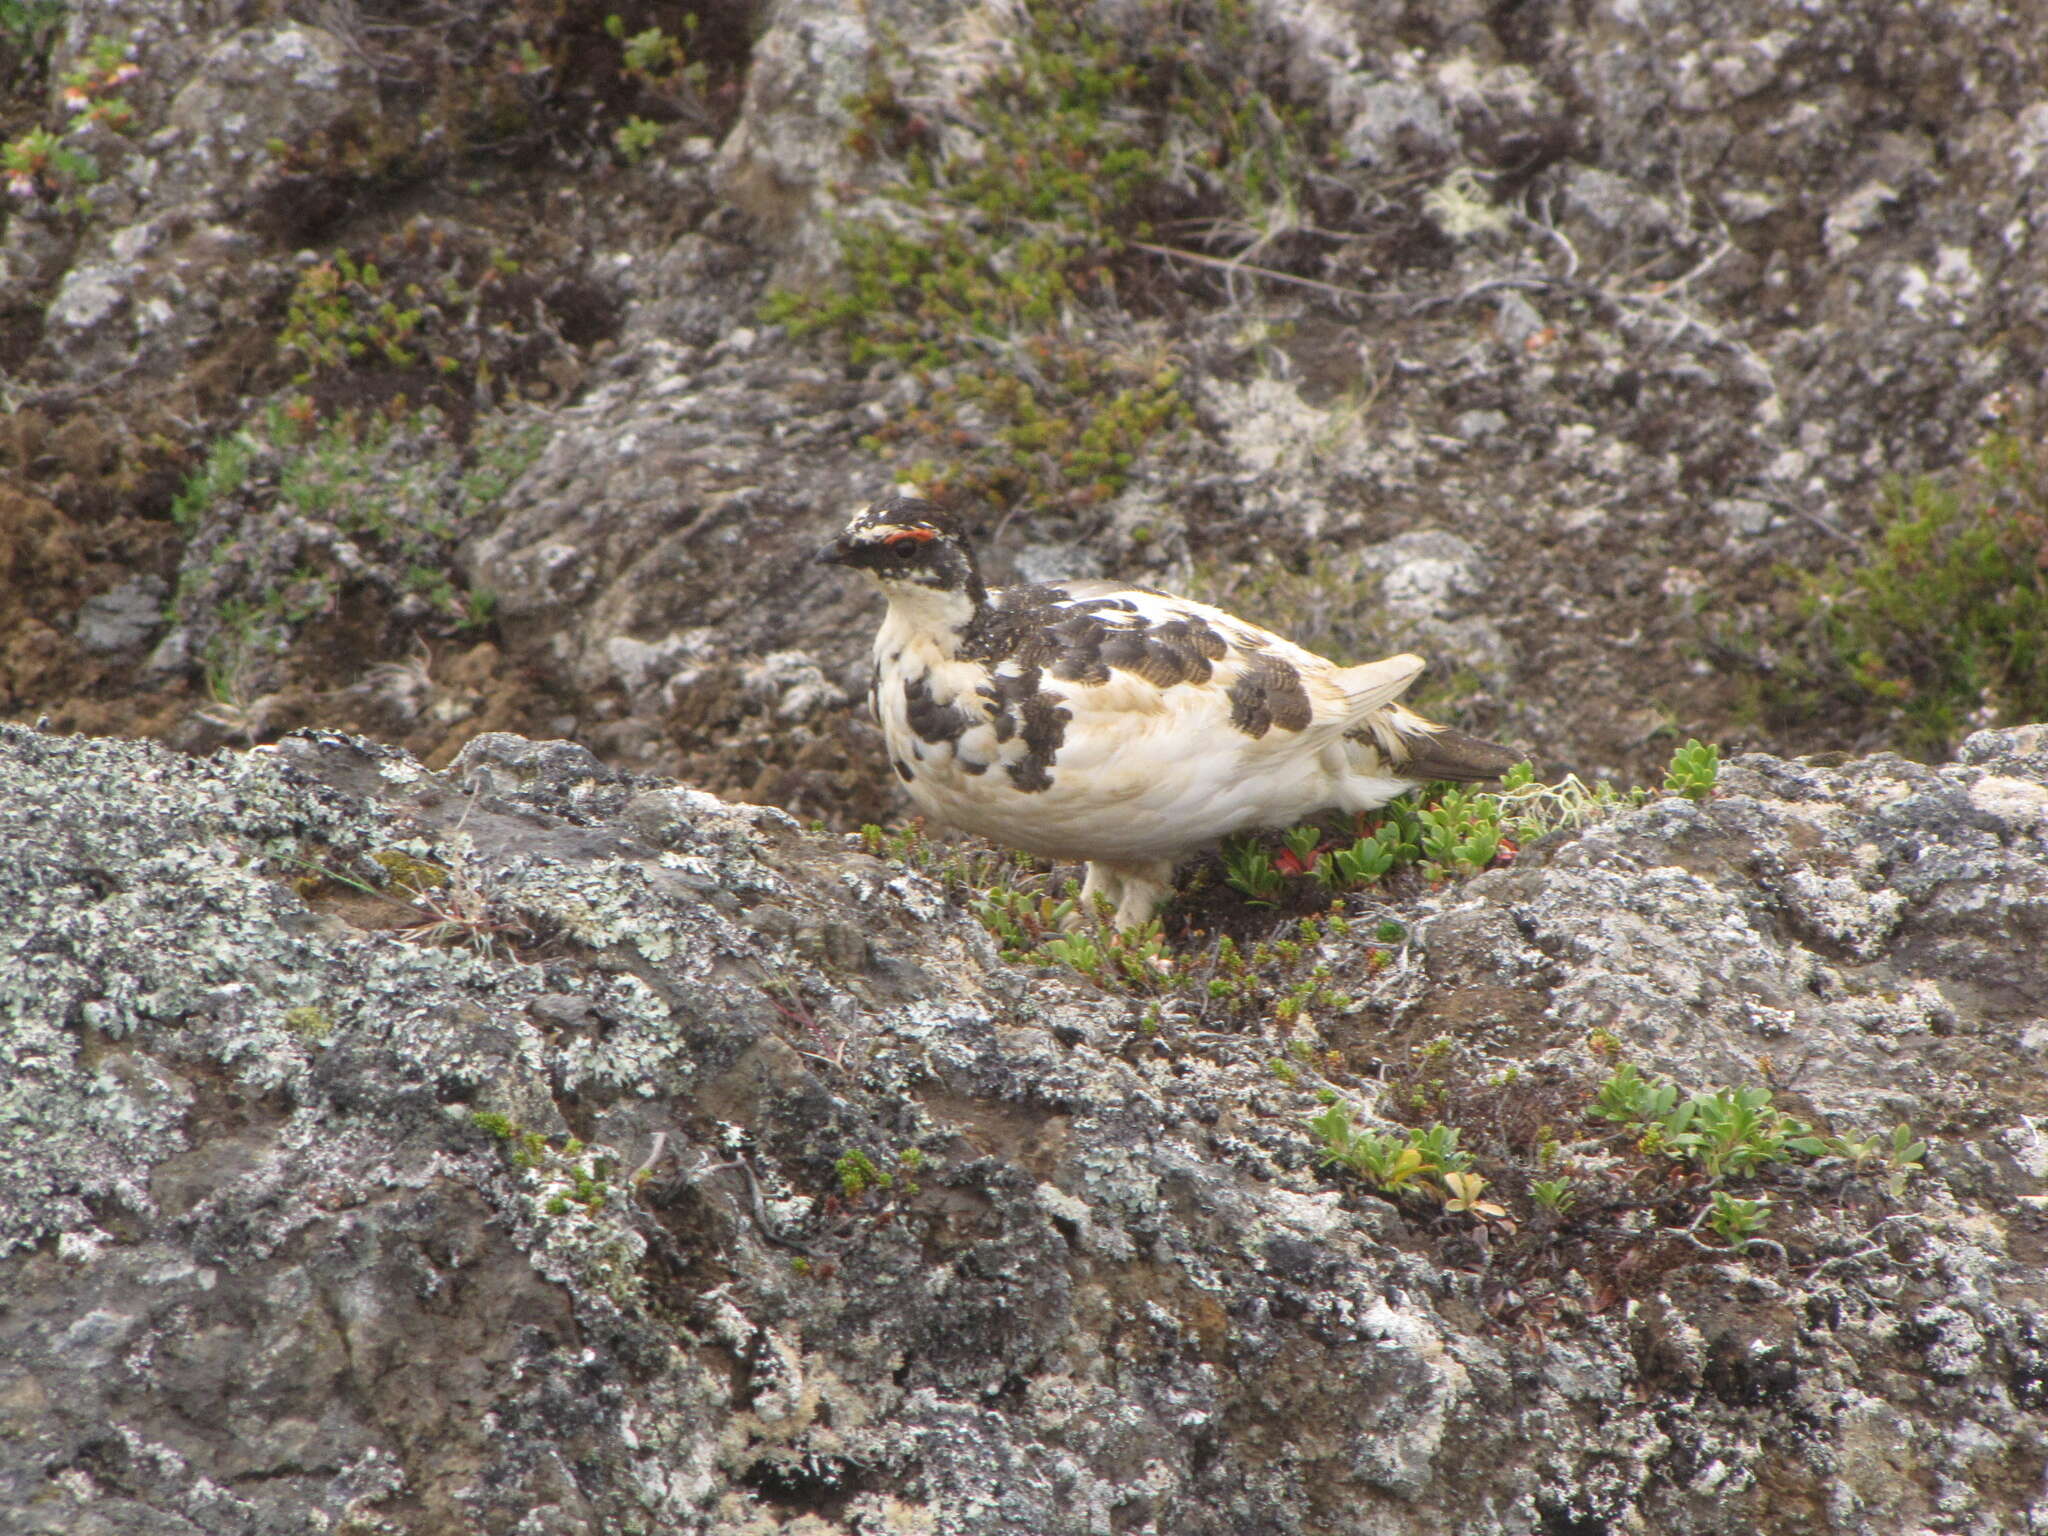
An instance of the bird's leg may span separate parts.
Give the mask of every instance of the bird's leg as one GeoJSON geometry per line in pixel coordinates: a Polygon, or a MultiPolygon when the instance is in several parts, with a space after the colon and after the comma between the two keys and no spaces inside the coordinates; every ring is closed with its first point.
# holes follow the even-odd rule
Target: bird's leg
{"type": "Polygon", "coordinates": [[[1095,914],[1097,896],[1106,899],[1121,910],[1124,888],[1124,875],[1117,867],[1101,862],[1090,861],[1085,866],[1085,877],[1075,909],[1060,925],[1067,932],[1079,931],[1095,914]]]}
{"type": "Polygon", "coordinates": [[[1126,931],[1141,926],[1152,918],[1172,891],[1173,862],[1169,860],[1153,860],[1121,866],[1118,872],[1122,890],[1115,917],[1116,927],[1126,931]]]}

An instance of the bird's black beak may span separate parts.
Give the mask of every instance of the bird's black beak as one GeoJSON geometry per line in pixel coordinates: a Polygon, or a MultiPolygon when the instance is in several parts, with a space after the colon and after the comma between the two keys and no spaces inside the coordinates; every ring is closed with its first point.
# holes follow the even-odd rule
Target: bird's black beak
{"type": "Polygon", "coordinates": [[[844,565],[851,562],[851,548],[843,538],[821,549],[815,557],[818,563],[833,565],[844,565]]]}

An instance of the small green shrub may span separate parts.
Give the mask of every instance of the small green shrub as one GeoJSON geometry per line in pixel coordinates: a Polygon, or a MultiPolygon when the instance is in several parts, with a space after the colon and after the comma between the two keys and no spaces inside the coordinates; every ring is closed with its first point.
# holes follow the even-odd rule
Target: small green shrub
{"type": "Polygon", "coordinates": [[[18,56],[39,59],[46,54],[62,26],[67,0],[0,0],[0,43],[18,56]]]}
{"type": "Polygon", "coordinates": [[[1448,1212],[1495,1219],[1505,1218],[1508,1214],[1504,1206],[1479,1198],[1490,1182],[1485,1176],[1470,1171],[1447,1171],[1440,1176],[1444,1207],[1448,1212]]]}
{"type": "Polygon", "coordinates": [[[410,369],[423,361],[417,334],[425,317],[425,290],[415,282],[393,289],[374,261],[358,262],[339,250],[330,259],[313,264],[302,272],[289,301],[286,324],[278,339],[281,350],[297,355],[305,367],[294,380],[302,386],[324,371],[348,368],[368,359],[399,369],[410,369]]]}
{"type": "Polygon", "coordinates": [[[1256,901],[1269,902],[1284,889],[1285,879],[1268,850],[1254,836],[1229,840],[1221,853],[1227,884],[1256,901]]]}
{"type": "Polygon", "coordinates": [[[1472,874],[1489,867],[1498,852],[1503,835],[1502,814],[1503,800],[1498,796],[1452,788],[1419,812],[1424,873],[1435,879],[1448,874],[1472,874]]]}
{"type": "Polygon", "coordinates": [[[1738,1246],[1767,1226],[1772,1202],[1767,1195],[1751,1199],[1738,1197],[1725,1190],[1716,1189],[1712,1193],[1707,1218],[1708,1226],[1725,1241],[1738,1246]]]}
{"type": "Polygon", "coordinates": [[[1889,1169],[1888,1188],[1896,1198],[1910,1175],[1922,1167],[1927,1144],[1900,1125],[1888,1140],[1858,1140],[1816,1132],[1811,1125],[1772,1106],[1772,1091],[1759,1085],[1720,1088],[1683,1095],[1676,1083],[1645,1080],[1631,1063],[1621,1063],[1599,1087],[1589,1113],[1630,1130],[1641,1153],[1696,1163],[1712,1182],[1751,1175],[1794,1158],[1841,1157],[1859,1169],[1882,1163],[1889,1169]]]}
{"type": "Polygon", "coordinates": [[[636,164],[648,154],[659,141],[662,133],[661,125],[639,116],[630,116],[626,122],[613,131],[612,142],[621,160],[628,165],[636,164]]]}
{"type": "MultiPolygon", "coordinates": [[[[75,193],[101,179],[97,158],[69,141],[90,125],[125,133],[135,129],[135,110],[121,91],[142,73],[127,39],[104,34],[91,38],[82,55],[65,74],[61,97],[68,119],[61,132],[38,125],[0,146],[0,174],[5,174],[8,195],[23,200],[52,199],[75,193]]],[[[61,19],[61,7],[48,7],[31,0],[10,0],[0,11],[0,37],[24,49],[44,54],[61,19]]]]}
{"type": "Polygon", "coordinates": [[[1377,883],[1399,865],[1418,861],[1421,853],[1420,844],[1412,840],[1409,829],[1415,826],[1413,819],[1391,814],[1374,832],[1358,839],[1348,848],[1335,849],[1321,857],[1314,870],[1317,879],[1331,889],[1348,890],[1377,883]]]}
{"type": "Polygon", "coordinates": [[[0,169],[6,173],[10,195],[23,199],[57,195],[87,186],[99,179],[99,165],[92,155],[73,148],[48,129],[34,128],[0,148],[0,169]]]}
{"type": "Polygon", "coordinates": [[[1973,464],[1956,473],[1889,485],[1879,509],[1877,548],[1865,559],[1841,562],[1800,579],[1807,625],[1803,654],[1792,669],[1791,692],[1833,694],[1863,710],[1894,717],[1903,749],[1931,755],[1943,752],[1962,734],[1981,725],[2048,718],[2048,447],[2001,435],[1984,444],[1973,464]]]}
{"type": "Polygon", "coordinates": [[[865,1152],[855,1148],[842,1153],[835,1163],[835,1173],[843,1196],[848,1200],[856,1200],[871,1190],[887,1190],[895,1183],[894,1175],[878,1166],[865,1152]]]}
{"type": "Polygon", "coordinates": [[[100,124],[125,133],[134,127],[134,108],[121,93],[123,88],[142,76],[141,67],[135,61],[135,50],[128,38],[102,34],[90,39],[83,55],[64,75],[63,105],[78,124],[100,124]]]}

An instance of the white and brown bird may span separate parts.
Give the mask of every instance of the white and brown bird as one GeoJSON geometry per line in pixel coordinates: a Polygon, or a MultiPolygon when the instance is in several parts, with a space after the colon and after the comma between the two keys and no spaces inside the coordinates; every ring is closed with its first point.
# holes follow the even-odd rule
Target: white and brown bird
{"type": "Polygon", "coordinates": [[[866,573],[889,601],[876,642],[871,704],[897,773],[920,809],[939,821],[1044,858],[1085,861],[1084,900],[1107,896],[1120,928],[1144,923],[1170,892],[1174,864],[1240,831],[1291,826],[1322,811],[1368,811],[1427,781],[1492,779],[1519,759],[1505,748],[1427,721],[1394,701],[1426,665],[1411,654],[1343,668],[1255,625],[1207,605],[1116,581],[1098,579],[986,589],[959,526],[934,503],[899,494],[859,512],[819,559],[866,573]]]}

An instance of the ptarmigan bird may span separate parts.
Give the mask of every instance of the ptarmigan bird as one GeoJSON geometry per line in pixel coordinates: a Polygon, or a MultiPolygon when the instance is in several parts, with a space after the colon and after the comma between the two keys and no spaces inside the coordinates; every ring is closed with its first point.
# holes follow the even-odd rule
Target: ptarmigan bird
{"type": "Polygon", "coordinates": [[[1098,579],[986,589],[959,526],[934,503],[899,494],[861,510],[819,559],[865,573],[889,601],[874,647],[876,670],[869,698],[896,771],[917,806],[935,819],[1044,858],[1085,861],[1084,906],[1105,895],[1122,929],[1148,921],[1170,890],[1175,863],[1242,830],[1292,826],[1321,811],[1368,811],[1427,781],[1491,779],[1519,759],[1505,748],[1427,721],[1394,701],[1426,665],[1412,654],[1344,668],[1220,609],[1126,583],[1098,579]]]}

